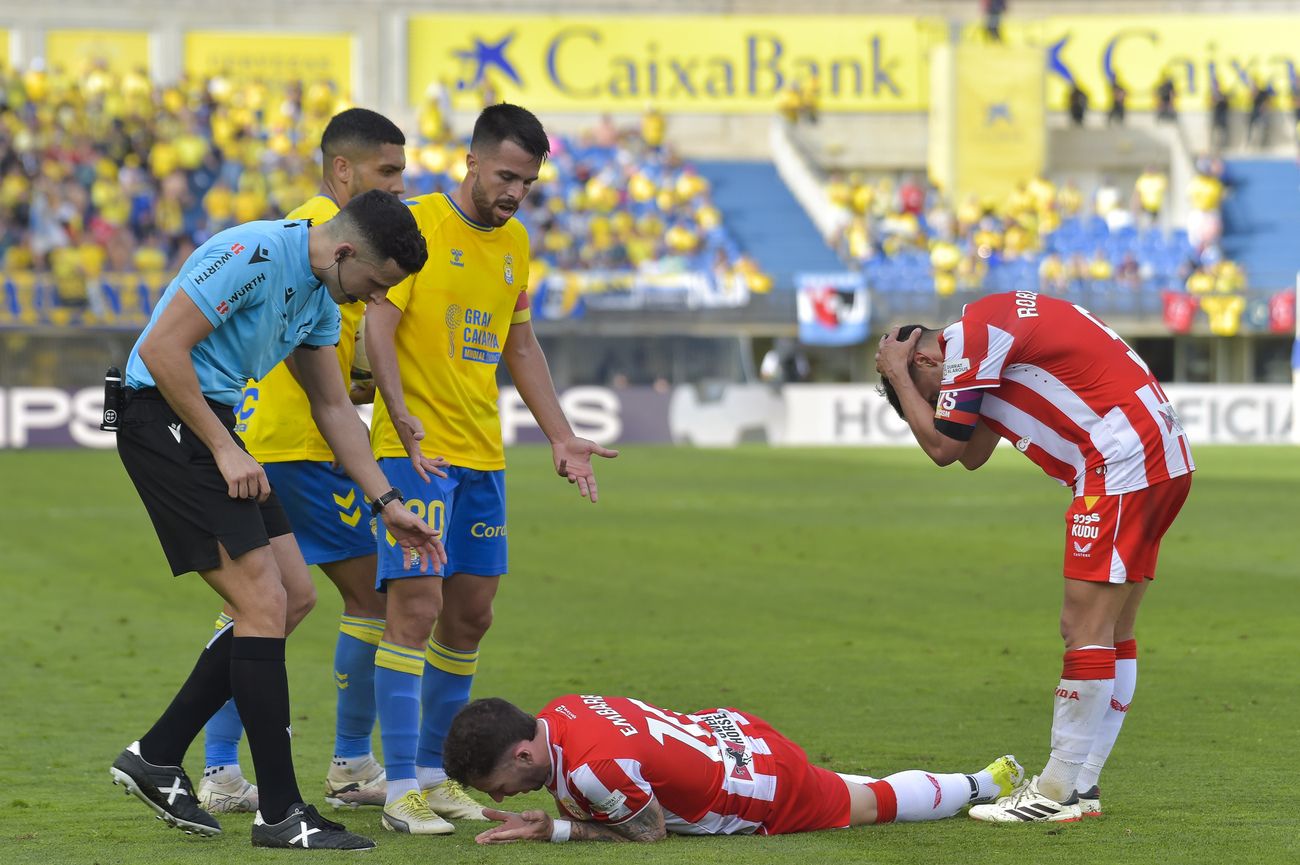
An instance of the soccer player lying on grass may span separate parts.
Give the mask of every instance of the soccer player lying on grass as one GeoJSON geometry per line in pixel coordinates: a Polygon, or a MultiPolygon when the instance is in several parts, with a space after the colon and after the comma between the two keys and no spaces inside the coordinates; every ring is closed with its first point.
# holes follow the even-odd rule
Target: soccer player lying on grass
{"type": "Polygon", "coordinates": [[[784,834],[869,824],[940,819],[955,815],[967,804],[987,802],[1010,793],[1024,775],[1014,756],[1000,757],[983,770],[970,774],[936,774],[912,769],[879,779],[839,774],[810,764],[804,751],[759,717],[728,707],[680,715],[634,698],[568,695],[553,700],[535,717],[500,698],[478,699],[457,713],[445,741],[444,766],[450,777],[490,795],[495,801],[546,787],[565,818],[556,820],[542,810],[514,813],[485,808],[485,815],[503,824],[477,835],[478,843],[502,843],[520,840],[656,841],[668,835],[784,834]]]}
{"type": "Polygon", "coordinates": [[[911,324],[883,336],[876,359],[884,394],[909,425],[920,447],[941,467],[960,461],[969,471],[984,465],[1001,436],[1075,494],[1065,516],[1064,600],[1060,622],[1066,649],[1061,679],[1055,688],[1050,760],[1040,775],[1005,801],[973,808],[970,816],[992,822],[1070,821],[1101,813],[1098,777],[1119,733],[1136,686],[1135,618],[1150,580],[1154,578],[1160,542],[1188,496],[1194,466],[1187,438],[1163,390],[1139,356],[1112,330],[1085,310],[1064,300],[1030,292],[995,294],[966,305],[960,320],[939,331],[911,324]]]}

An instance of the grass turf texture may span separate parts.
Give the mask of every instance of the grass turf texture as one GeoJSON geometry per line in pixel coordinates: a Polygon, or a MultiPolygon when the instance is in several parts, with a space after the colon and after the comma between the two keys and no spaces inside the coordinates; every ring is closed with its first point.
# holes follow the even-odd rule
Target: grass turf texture
{"type": "MultiPolygon", "coordinates": [[[[1008,750],[1035,772],[1046,758],[1052,689],[1061,669],[1057,628],[1064,513],[1069,497],[1019,455],[1001,450],[981,472],[939,471],[914,450],[685,450],[639,447],[600,467],[602,501],[594,508],[553,477],[545,450],[521,448],[511,453],[510,522],[513,570],[501,592],[474,694],[502,695],[532,710],[563,692],[631,694],[681,711],[729,703],[765,716],[828,768],[881,775],[907,767],[971,772],[1008,750]]],[[[1200,449],[1192,498],[1164,544],[1159,578],[1139,619],[1140,681],[1134,708],[1103,781],[1105,819],[1065,826],[996,827],[964,819],[770,838],[675,838],[649,849],[530,844],[478,849],[470,822],[448,838],[410,838],[382,831],[377,808],[340,814],[344,823],[381,843],[367,862],[699,862],[1046,863],[1283,862],[1300,858],[1290,794],[1300,697],[1294,687],[1297,593],[1295,522],[1300,449],[1200,449]]],[[[207,637],[218,604],[196,576],[171,579],[142,507],[112,452],[3,452],[0,464],[6,495],[0,507],[0,644],[6,664],[0,683],[0,861],[7,863],[195,863],[304,858],[305,853],[250,851],[248,815],[222,815],[226,835],[204,842],[167,828],[109,783],[107,765],[163,709],[207,637]]],[[[334,694],[330,670],[340,599],[319,574],[319,604],[288,644],[297,765],[303,793],[319,806],[333,735],[334,694]]],[[[187,765],[197,779],[203,755],[196,742],[187,765]]],[[[536,793],[510,807],[554,806],[536,793]]]]}

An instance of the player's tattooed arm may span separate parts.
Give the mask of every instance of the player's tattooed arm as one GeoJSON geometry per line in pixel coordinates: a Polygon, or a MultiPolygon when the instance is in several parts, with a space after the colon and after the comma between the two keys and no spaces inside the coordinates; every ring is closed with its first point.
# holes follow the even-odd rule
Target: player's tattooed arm
{"type": "MultiPolygon", "coordinates": [[[[665,838],[667,833],[663,812],[656,800],[652,799],[636,815],[616,825],[606,825],[589,821],[568,820],[569,828],[568,840],[623,842],[628,841],[656,841],[665,838]]],[[[476,841],[481,844],[508,843],[527,840],[544,842],[554,840],[555,820],[543,810],[532,810],[516,813],[485,807],[484,816],[501,824],[476,835],[476,841]]]]}
{"type": "Polygon", "coordinates": [[[615,825],[604,825],[592,822],[573,821],[570,840],[611,841],[630,841],[645,842],[663,840],[667,835],[664,814],[656,799],[652,799],[632,818],[615,825]]]}

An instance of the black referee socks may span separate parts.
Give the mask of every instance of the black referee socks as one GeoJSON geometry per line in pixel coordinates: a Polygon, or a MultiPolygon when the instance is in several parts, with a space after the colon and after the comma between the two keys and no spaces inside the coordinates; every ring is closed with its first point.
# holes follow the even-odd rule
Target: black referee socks
{"type": "Polygon", "coordinates": [[[260,811],[264,822],[272,824],[280,822],[292,804],[303,801],[297,785],[290,747],[290,706],[285,660],[285,638],[237,637],[232,640],[228,672],[229,689],[226,693],[233,696],[247,735],[256,773],[260,811]]]}

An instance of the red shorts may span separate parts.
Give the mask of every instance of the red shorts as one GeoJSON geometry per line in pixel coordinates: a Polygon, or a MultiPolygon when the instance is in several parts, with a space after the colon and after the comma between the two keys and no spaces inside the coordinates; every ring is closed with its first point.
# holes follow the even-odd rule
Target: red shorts
{"type": "Polygon", "coordinates": [[[777,789],[771,810],[757,832],[769,835],[794,833],[848,827],[850,820],[850,798],[846,782],[833,772],[811,764],[802,748],[788,739],[760,718],[745,713],[751,724],[745,728],[746,736],[764,738],[777,762],[777,789]]]}
{"type": "Polygon", "coordinates": [[[1064,576],[1069,579],[1098,582],[1123,583],[1154,579],[1160,542],[1178,514],[1190,491],[1191,473],[1138,491],[1110,496],[1081,496],[1074,498],[1065,516],[1066,544],[1064,559],[1064,576]]]}

